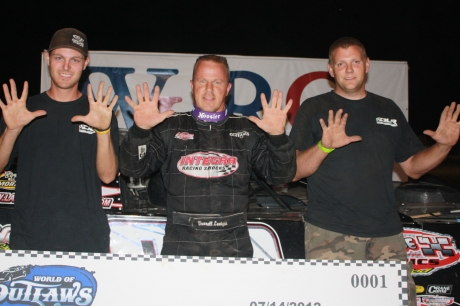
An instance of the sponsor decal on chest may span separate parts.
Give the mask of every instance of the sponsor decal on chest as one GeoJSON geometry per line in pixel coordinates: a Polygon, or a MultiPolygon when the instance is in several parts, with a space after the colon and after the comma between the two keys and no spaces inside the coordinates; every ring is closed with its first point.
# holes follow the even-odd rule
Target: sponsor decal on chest
{"type": "Polygon", "coordinates": [[[249,132],[245,131],[239,131],[241,132],[237,132],[229,133],[229,136],[234,137],[242,138],[246,136],[249,136],[249,132]]]}
{"type": "Polygon", "coordinates": [[[184,140],[190,140],[194,139],[194,134],[191,134],[187,132],[178,132],[175,136],[174,138],[184,140]]]}
{"type": "Polygon", "coordinates": [[[379,124],[386,125],[394,127],[396,127],[398,126],[397,121],[397,119],[393,119],[377,117],[376,119],[376,123],[379,124]]]}
{"type": "Polygon", "coordinates": [[[95,133],[94,129],[90,127],[85,124],[80,124],[79,127],[79,131],[80,133],[93,134],[95,133]]]}
{"type": "Polygon", "coordinates": [[[230,175],[237,171],[239,167],[238,158],[234,156],[226,155],[228,154],[208,151],[210,152],[198,152],[181,157],[177,164],[177,167],[180,172],[186,175],[199,178],[217,178],[230,175]]]}

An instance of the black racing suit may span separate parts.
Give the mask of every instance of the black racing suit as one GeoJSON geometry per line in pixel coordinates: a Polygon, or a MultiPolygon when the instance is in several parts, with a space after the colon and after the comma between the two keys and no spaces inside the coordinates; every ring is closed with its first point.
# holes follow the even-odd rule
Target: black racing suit
{"type": "Polygon", "coordinates": [[[271,184],[290,183],[296,172],[295,151],[291,140],[284,134],[270,137],[245,117],[231,116],[218,123],[204,122],[195,118],[189,113],[178,113],[168,118],[162,123],[150,130],[145,130],[133,125],[123,139],[120,151],[120,169],[123,174],[132,177],[145,177],[160,167],[167,195],[167,222],[161,255],[223,256],[236,257],[252,257],[253,251],[246,222],[250,179],[253,168],[271,184]]]}

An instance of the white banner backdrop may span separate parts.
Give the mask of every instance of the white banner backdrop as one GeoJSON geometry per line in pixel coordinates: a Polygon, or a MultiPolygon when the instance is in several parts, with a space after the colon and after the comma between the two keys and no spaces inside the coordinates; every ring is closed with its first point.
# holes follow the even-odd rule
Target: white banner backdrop
{"type": "MultiPolygon", "coordinates": [[[[97,84],[101,80],[105,81],[106,87],[113,86],[115,93],[119,95],[119,127],[129,127],[133,124],[128,114],[129,107],[124,100],[124,96],[128,95],[135,100],[135,85],[147,82],[151,91],[156,84],[161,88],[162,103],[165,108],[171,108],[177,112],[189,111],[192,107],[192,100],[190,88],[190,81],[192,77],[193,66],[198,55],[194,54],[178,54],[90,51],[90,64],[81,82],[83,92],[86,92],[87,76],[91,82],[97,84]]],[[[334,85],[327,73],[327,59],[321,59],[235,56],[227,55],[231,73],[232,88],[229,101],[229,110],[233,113],[241,114],[246,116],[255,114],[261,109],[260,100],[260,93],[265,93],[269,98],[274,88],[283,91],[285,99],[290,98],[294,100],[294,111],[298,108],[299,104],[306,99],[332,90],[334,85]]],[[[408,98],[408,67],[407,62],[371,61],[371,66],[367,82],[366,89],[377,94],[394,100],[407,116],[408,98]]],[[[47,65],[43,54],[42,57],[41,91],[47,90],[50,86],[50,80],[47,65]]],[[[285,130],[290,133],[291,127],[289,123],[285,130]]],[[[293,119],[294,112],[289,119],[293,119]]]]}

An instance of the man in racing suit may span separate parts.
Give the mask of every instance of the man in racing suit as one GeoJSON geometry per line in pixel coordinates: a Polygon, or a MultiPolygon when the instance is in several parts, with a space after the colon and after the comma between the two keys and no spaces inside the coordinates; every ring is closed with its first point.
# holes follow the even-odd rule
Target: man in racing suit
{"type": "Polygon", "coordinates": [[[128,96],[125,101],[134,109],[134,124],[130,129],[122,142],[120,156],[120,169],[123,174],[133,177],[144,177],[160,167],[167,195],[167,222],[163,244],[162,255],[173,255],[252,257],[253,251],[246,222],[250,179],[253,169],[271,184],[278,184],[291,181],[296,171],[295,154],[292,141],[285,135],[284,130],[288,111],[293,101],[291,101],[282,109],[282,93],[275,90],[270,107],[262,94],[263,118],[231,116],[227,114],[225,101],[231,87],[228,64],[224,56],[207,55],[197,58],[194,69],[193,78],[190,83],[195,103],[193,112],[175,114],[172,110],[160,113],[158,109],[159,87],[155,88],[153,98],[149,98],[149,88],[145,82],[143,87],[144,95],[139,85],[136,87],[138,102],[137,106],[128,96]]]}

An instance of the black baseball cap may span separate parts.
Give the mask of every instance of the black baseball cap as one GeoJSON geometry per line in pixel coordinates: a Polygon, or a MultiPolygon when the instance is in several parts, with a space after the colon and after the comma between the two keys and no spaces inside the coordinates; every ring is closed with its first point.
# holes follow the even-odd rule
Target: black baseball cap
{"type": "Polygon", "coordinates": [[[86,35],[80,31],[76,29],[72,28],[64,28],[55,32],[51,40],[48,50],[50,52],[55,49],[60,48],[69,48],[81,52],[84,56],[88,56],[88,47],[86,35]]]}

